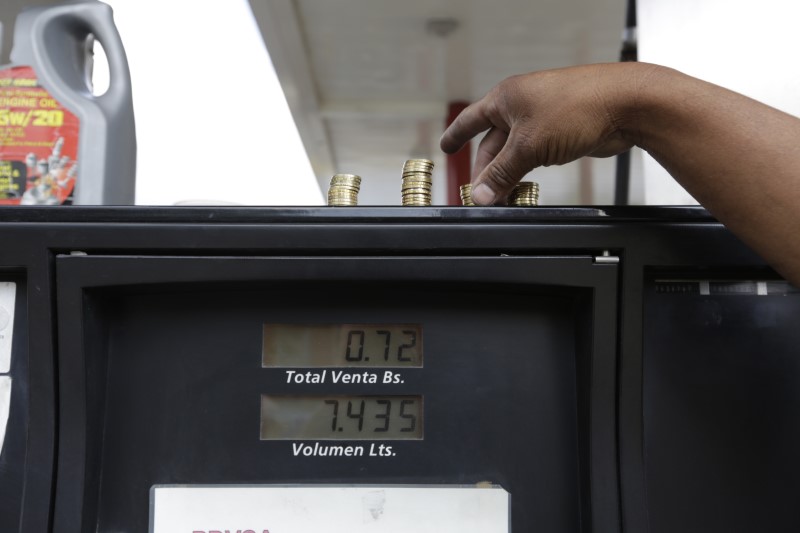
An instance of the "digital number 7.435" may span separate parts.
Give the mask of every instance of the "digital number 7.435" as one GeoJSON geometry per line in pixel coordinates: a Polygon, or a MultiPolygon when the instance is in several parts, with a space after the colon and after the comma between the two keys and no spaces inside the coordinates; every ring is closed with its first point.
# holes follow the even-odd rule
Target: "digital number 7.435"
{"type": "Polygon", "coordinates": [[[374,438],[392,438],[396,436],[421,437],[421,399],[414,397],[351,397],[323,399],[324,403],[329,406],[330,423],[329,427],[331,432],[343,437],[350,436],[364,438],[364,434],[373,434],[374,438]]]}
{"type": "Polygon", "coordinates": [[[415,440],[423,438],[423,396],[390,396],[310,395],[306,396],[262,395],[261,408],[261,440],[308,439],[345,440],[415,440]]]}

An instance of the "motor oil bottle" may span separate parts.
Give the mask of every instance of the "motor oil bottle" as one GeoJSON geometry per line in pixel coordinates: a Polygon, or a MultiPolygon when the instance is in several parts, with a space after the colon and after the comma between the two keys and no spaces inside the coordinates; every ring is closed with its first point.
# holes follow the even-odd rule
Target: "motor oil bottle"
{"type": "Polygon", "coordinates": [[[97,0],[49,7],[26,9],[16,19],[10,65],[0,67],[0,205],[57,205],[73,203],[83,205],[125,205],[134,203],[136,146],[131,85],[127,59],[109,7],[97,0]],[[102,95],[94,96],[87,70],[87,54],[92,39],[99,41],[107,53],[110,75],[109,89],[102,95]]]}

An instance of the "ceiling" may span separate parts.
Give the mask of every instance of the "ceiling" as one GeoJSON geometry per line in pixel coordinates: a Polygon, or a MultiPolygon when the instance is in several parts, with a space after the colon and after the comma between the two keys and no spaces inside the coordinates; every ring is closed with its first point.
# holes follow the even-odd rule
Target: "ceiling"
{"type": "MultiPolygon", "coordinates": [[[[353,172],[363,177],[361,204],[384,204],[399,201],[400,168],[407,157],[428,157],[438,163],[435,178],[434,203],[445,203],[443,156],[437,147],[450,101],[474,101],[508,75],[584,63],[619,60],[626,0],[405,0],[401,2],[385,0],[249,0],[323,191],[327,190],[327,181],[334,172],[353,172]]],[[[594,198],[586,198],[586,182],[596,173],[592,164],[575,164],[547,174],[563,174],[566,179],[552,178],[551,203],[593,203],[594,198]]]]}

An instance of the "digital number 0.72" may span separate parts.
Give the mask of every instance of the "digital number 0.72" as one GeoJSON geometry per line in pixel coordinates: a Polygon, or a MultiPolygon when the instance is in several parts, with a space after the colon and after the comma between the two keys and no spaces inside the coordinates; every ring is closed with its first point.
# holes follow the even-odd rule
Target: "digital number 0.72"
{"type": "MultiPolygon", "coordinates": [[[[364,360],[364,347],[367,332],[364,330],[349,330],[347,337],[347,343],[345,353],[345,360],[351,362],[359,362],[364,360]]],[[[399,345],[396,352],[396,357],[398,362],[411,362],[412,358],[404,353],[417,347],[417,333],[413,330],[402,330],[405,342],[399,345]]],[[[387,330],[376,330],[376,335],[383,337],[384,342],[383,357],[384,361],[388,362],[390,358],[392,332],[387,330]]]]}

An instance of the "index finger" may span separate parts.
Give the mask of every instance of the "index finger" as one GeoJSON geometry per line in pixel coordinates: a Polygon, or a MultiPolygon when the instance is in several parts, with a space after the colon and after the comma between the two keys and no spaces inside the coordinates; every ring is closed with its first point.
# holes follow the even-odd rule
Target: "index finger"
{"type": "Polygon", "coordinates": [[[480,100],[472,104],[462,111],[445,131],[442,136],[440,142],[440,146],[443,151],[447,153],[453,153],[457,151],[467,142],[481,132],[494,126],[486,114],[486,96],[480,100]]]}

